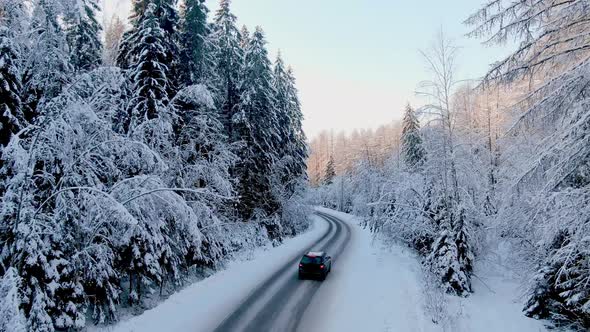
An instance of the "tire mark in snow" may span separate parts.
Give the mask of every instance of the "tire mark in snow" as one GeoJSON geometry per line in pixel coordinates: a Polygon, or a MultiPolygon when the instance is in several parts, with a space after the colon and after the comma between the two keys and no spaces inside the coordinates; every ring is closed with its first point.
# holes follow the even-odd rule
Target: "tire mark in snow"
{"type": "MultiPolygon", "coordinates": [[[[268,310],[259,313],[255,319],[247,325],[246,331],[296,331],[300,320],[314,295],[322,284],[322,282],[312,280],[304,281],[298,280],[296,269],[293,270],[292,276],[284,287],[274,295],[267,306],[268,310]]],[[[338,225],[336,232],[330,241],[324,245],[313,250],[325,251],[332,255],[335,262],[337,255],[342,252],[350,236],[350,231],[347,224],[341,222],[337,219],[318,213],[323,218],[338,225]],[[343,237],[342,232],[346,232],[343,237]]]]}
{"type": "MultiPolygon", "coordinates": [[[[229,315],[215,330],[216,332],[235,331],[243,331],[246,323],[252,319],[258,311],[263,311],[265,303],[263,300],[273,293],[272,291],[282,286],[281,280],[284,279],[285,271],[291,268],[300,258],[300,254],[291,259],[250,293],[234,312],[229,315]]],[[[335,224],[329,221],[329,226],[327,230],[315,243],[313,247],[330,239],[335,228],[335,224]]]]}
{"type": "MultiPolygon", "coordinates": [[[[312,285],[311,290],[303,294],[301,299],[295,309],[295,313],[291,317],[288,331],[296,331],[301,321],[304,314],[315,294],[322,284],[317,282],[312,285]]],[[[333,263],[337,260],[338,256],[342,254],[349,242],[352,232],[348,224],[328,214],[318,212],[317,214],[323,218],[337,223],[341,225],[346,229],[344,237],[339,245],[337,241],[331,246],[335,247],[329,252],[333,255],[333,263]]]]}
{"type": "Polygon", "coordinates": [[[290,260],[249,294],[239,307],[224,320],[215,330],[216,332],[235,331],[295,331],[301,318],[314,295],[321,286],[321,282],[298,280],[295,268],[302,254],[310,250],[321,250],[326,251],[333,255],[334,262],[338,254],[343,251],[351,235],[350,227],[345,223],[329,215],[322,213],[316,213],[329,223],[329,229],[309,249],[294,257],[290,260]]]}
{"type": "MultiPolygon", "coordinates": [[[[288,267],[284,274],[289,276],[289,277],[279,291],[276,292],[268,302],[265,309],[259,312],[253,320],[248,325],[244,331],[271,331],[273,326],[277,322],[281,322],[279,316],[289,304],[288,300],[293,298],[294,293],[296,295],[301,292],[301,288],[306,284],[299,280],[298,279],[297,272],[293,267],[288,267]]],[[[339,237],[342,231],[342,227],[340,223],[333,223],[333,221],[328,221],[332,225],[336,225],[336,229],[334,234],[326,244],[320,247],[316,244],[308,251],[327,251],[330,243],[339,237]]],[[[296,265],[301,257],[297,256],[293,265],[296,265]]],[[[284,331],[289,331],[289,329],[285,327],[284,331]]]]}

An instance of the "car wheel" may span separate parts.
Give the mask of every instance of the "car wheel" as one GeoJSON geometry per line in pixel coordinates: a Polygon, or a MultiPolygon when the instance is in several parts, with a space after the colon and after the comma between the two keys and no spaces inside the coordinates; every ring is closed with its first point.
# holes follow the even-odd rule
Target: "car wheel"
{"type": "Polygon", "coordinates": [[[320,280],[323,281],[326,279],[327,273],[328,272],[325,273],[320,276],[320,280]]]}
{"type": "Polygon", "coordinates": [[[299,280],[303,280],[304,278],[304,276],[300,273],[298,273],[298,278],[299,280]]]}

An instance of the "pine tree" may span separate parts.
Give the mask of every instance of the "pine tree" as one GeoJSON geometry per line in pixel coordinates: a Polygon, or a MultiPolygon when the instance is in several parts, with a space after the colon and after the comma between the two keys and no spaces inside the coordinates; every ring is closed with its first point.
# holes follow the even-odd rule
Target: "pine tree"
{"type": "Polygon", "coordinates": [[[324,185],[328,185],[332,184],[334,179],[336,175],[335,168],[335,162],[332,154],[330,157],[328,163],[327,163],[324,175],[323,182],[324,185]]]}
{"type": "Polygon", "coordinates": [[[19,67],[20,56],[16,47],[13,41],[13,36],[9,29],[4,26],[0,26],[0,83],[0,114],[0,151],[9,141],[12,135],[20,130],[24,124],[24,118],[22,112],[22,108],[21,95],[22,91],[21,78],[21,71],[19,67]]]}
{"type": "Polygon", "coordinates": [[[214,56],[217,61],[217,74],[219,78],[219,92],[221,115],[221,120],[224,125],[225,129],[230,141],[236,141],[237,138],[233,128],[232,120],[237,110],[237,105],[239,101],[240,93],[238,86],[240,82],[240,69],[243,63],[243,52],[240,46],[240,34],[236,26],[236,16],[230,10],[230,0],[221,0],[220,7],[216,13],[214,20],[212,35],[212,39],[215,44],[215,52],[214,56]]]}
{"type": "Polygon", "coordinates": [[[403,120],[402,137],[402,156],[406,166],[411,171],[415,171],[424,163],[425,157],[425,151],[422,145],[422,139],[420,133],[420,129],[419,122],[412,107],[408,104],[406,107],[403,120]]]}
{"type": "Polygon", "coordinates": [[[254,209],[259,208],[269,214],[276,210],[277,203],[272,196],[270,184],[273,164],[278,160],[277,144],[280,140],[274,97],[275,93],[272,84],[272,70],[265,45],[266,43],[262,29],[257,27],[248,46],[245,56],[239,88],[242,92],[238,108],[239,112],[233,118],[232,122],[240,139],[245,145],[241,155],[241,160],[237,170],[240,178],[239,190],[243,215],[247,218],[251,217],[254,209]]]}
{"type": "Polygon", "coordinates": [[[167,89],[169,84],[168,79],[168,68],[166,64],[167,57],[164,51],[163,42],[165,36],[163,31],[160,27],[156,13],[157,6],[151,3],[147,8],[141,24],[138,28],[137,35],[139,43],[130,52],[138,55],[137,64],[131,68],[132,72],[131,76],[133,81],[133,96],[131,113],[131,128],[133,128],[145,120],[154,119],[164,110],[169,100],[167,89]]]}
{"type": "Polygon", "coordinates": [[[72,1],[70,10],[66,16],[67,28],[67,37],[70,49],[70,61],[76,72],[88,71],[100,66],[102,55],[102,44],[100,40],[101,27],[96,18],[96,12],[100,10],[97,0],[78,0],[72,1]]]}

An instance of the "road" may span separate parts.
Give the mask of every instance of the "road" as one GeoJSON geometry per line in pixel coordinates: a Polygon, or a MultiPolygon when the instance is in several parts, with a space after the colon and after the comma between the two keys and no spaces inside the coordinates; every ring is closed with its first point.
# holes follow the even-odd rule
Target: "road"
{"type": "Polygon", "coordinates": [[[297,264],[304,253],[311,250],[318,251],[325,251],[333,257],[333,268],[331,274],[339,273],[338,264],[338,258],[345,251],[351,236],[351,228],[347,223],[333,216],[319,212],[316,214],[329,223],[329,227],[310,248],[303,248],[299,255],[293,257],[252,291],[243,301],[234,312],[230,313],[215,330],[216,332],[243,331],[249,332],[272,331],[296,331],[301,321],[305,319],[306,310],[317,292],[322,287],[322,283],[330,283],[330,274],[325,281],[305,280],[298,280],[297,271],[297,264]]]}

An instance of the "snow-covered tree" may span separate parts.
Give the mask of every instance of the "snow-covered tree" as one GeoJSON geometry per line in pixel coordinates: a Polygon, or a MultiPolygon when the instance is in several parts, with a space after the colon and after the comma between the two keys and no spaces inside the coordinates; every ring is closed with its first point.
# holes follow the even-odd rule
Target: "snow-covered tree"
{"type": "Polygon", "coordinates": [[[97,0],[69,0],[65,20],[67,23],[67,36],[70,52],[70,62],[76,72],[91,70],[101,65],[102,53],[102,43],[100,39],[100,35],[102,29],[96,18],[97,13],[100,9],[99,4],[97,0]]]}
{"type": "Polygon", "coordinates": [[[272,70],[266,47],[266,43],[262,29],[258,26],[247,48],[241,73],[239,89],[241,93],[238,109],[232,120],[232,126],[236,135],[245,145],[240,154],[240,162],[237,168],[237,172],[240,182],[238,187],[241,209],[244,217],[249,218],[255,209],[259,208],[270,214],[276,210],[277,204],[271,192],[271,177],[273,164],[277,161],[278,155],[277,143],[280,142],[277,114],[274,97],[275,93],[272,84],[272,70]]]}
{"type": "Polygon", "coordinates": [[[234,188],[235,182],[230,174],[230,170],[236,163],[237,157],[234,152],[235,148],[228,143],[212,95],[204,85],[194,85],[182,89],[171,102],[174,112],[179,115],[178,134],[176,141],[178,153],[171,164],[172,175],[169,179],[175,187],[197,189],[204,192],[195,194],[190,192],[182,193],[198,216],[199,220],[199,226],[207,228],[203,234],[206,247],[201,258],[195,257],[194,263],[214,265],[222,256],[219,229],[213,225],[229,222],[231,216],[229,208],[235,196],[234,188]]]}
{"type": "Polygon", "coordinates": [[[22,74],[20,66],[20,56],[19,51],[14,42],[14,37],[10,30],[4,26],[0,26],[0,81],[3,81],[0,85],[0,152],[1,154],[1,147],[6,145],[9,141],[11,136],[23,128],[24,124],[23,107],[21,98],[22,90],[21,78],[22,74]]]}
{"type": "Polygon", "coordinates": [[[23,100],[26,104],[25,118],[30,122],[35,122],[38,116],[42,115],[37,108],[39,103],[42,103],[58,95],[64,85],[71,80],[72,67],[69,61],[69,54],[65,35],[59,22],[60,16],[63,11],[62,3],[58,0],[37,0],[34,7],[29,37],[32,43],[25,66],[23,82],[24,96],[23,100]]]}
{"type": "Polygon", "coordinates": [[[408,104],[406,107],[404,115],[401,142],[402,144],[401,151],[404,161],[409,170],[416,170],[423,164],[425,157],[425,152],[422,144],[422,140],[420,132],[420,125],[413,108],[408,104]]]}
{"type": "Polygon", "coordinates": [[[579,0],[560,2],[543,0],[535,2],[515,1],[506,6],[508,1],[496,1],[483,6],[466,21],[475,26],[472,35],[476,37],[489,36],[488,43],[498,43],[513,38],[520,42],[519,48],[510,56],[494,65],[486,77],[487,81],[505,83],[524,79],[537,84],[531,85],[525,101],[517,105],[523,109],[509,131],[512,145],[507,147],[514,159],[511,164],[518,165],[518,172],[508,173],[509,179],[501,216],[513,215],[512,221],[526,221],[522,227],[514,226],[508,229],[513,237],[526,239],[535,245],[526,252],[536,259],[536,272],[532,273],[525,313],[537,318],[552,318],[560,324],[577,326],[582,329],[589,328],[588,294],[589,290],[584,261],[588,261],[587,238],[590,233],[585,222],[587,213],[587,192],[589,187],[588,166],[589,145],[587,124],[590,118],[588,91],[590,60],[588,36],[590,11],[587,1],[579,0]],[[521,142],[532,134],[535,143],[527,147],[521,142]],[[526,151],[535,151],[532,156],[526,151]]]}
{"type": "Polygon", "coordinates": [[[237,106],[240,96],[240,91],[238,87],[240,83],[240,73],[243,63],[243,52],[240,46],[240,34],[236,26],[236,17],[230,10],[230,0],[221,0],[220,7],[215,14],[212,35],[212,40],[215,45],[215,52],[214,56],[217,62],[217,74],[219,78],[219,94],[222,113],[221,121],[224,125],[230,141],[234,142],[240,139],[234,134],[233,124],[233,118],[237,111],[237,106]]]}
{"type": "Polygon", "coordinates": [[[119,54],[121,42],[125,31],[125,25],[121,19],[117,16],[113,15],[110,20],[105,30],[105,41],[103,55],[103,61],[105,65],[112,66],[116,64],[117,55],[119,54]]]}
{"type": "Polygon", "coordinates": [[[472,273],[474,257],[471,248],[469,247],[470,239],[466,230],[465,219],[466,218],[464,210],[460,209],[457,212],[453,210],[444,197],[433,205],[433,218],[439,229],[438,236],[432,246],[431,252],[427,258],[430,270],[438,275],[447,293],[449,293],[461,296],[465,296],[472,291],[470,278],[472,273]]]}
{"type": "Polygon", "coordinates": [[[132,14],[129,19],[131,25],[131,29],[125,32],[119,50],[119,54],[117,58],[117,64],[124,69],[128,69],[133,66],[139,61],[140,53],[137,53],[138,49],[137,44],[141,43],[142,36],[140,31],[148,13],[147,13],[149,6],[154,6],[153,13],[149,14],[155,17],[158,23],[162,37],[160,43],[161,51],[165,56],[165,63],[168,68],[169,74],[169,83],[166,88],[169,96],[173,96],[181,85],[180,61],[179,36],[178,26],[179,22],[179,16],[177,10],[177,0],[139,0],[133,2],[132,14]]]}
{"type": "Polygon", "coordinates": [[[182,80],[184,85],[191,85],[199,83],[204,84],[211,90],[215,89],[216,77],[210,77],[216,74],[215,65],[214,52],[210,34],[211,34],[210,27],[207,22],[208,10],[203,0],[189,0],[184,2],[183,14],[180,26],[181,62],[181,73],[183,76],[182,80]]]}
{"type": "MultiPolygon", "coordinates": [[[[0,170],[0,330],[29,331],[82,330],[90,319],[99,325],[117,321],[121,305],[144,307],[146,294],[165,293],[186,282],[188,274],[216,268],[225,256],[242,249],[268,244],[270,238],[276,239],[305,230],[309,211],[303,201],[304,181],[298,181],[286,196],[273,183],[279,140],[271,67],[261,30],[248,46],[247,66],[236,43],[239,55],[228,69],[235,72],[235,92],[242,90],[245,102],[233,107],[243,116],[234,117],[239,134],[231,141],[222,120],[228,115],[218,106],[227,95],[219,96],[217,37],[203,15],[186,25],[199,31],[190,42],[199,42],[201,67],[177,94],[173,80],[181,77],[171,68],[177,64],[176,0],[134,1],[134,14],[123,47],[116,46],[124,27],[120,21],[107,31],[106,53],[119,52],[118,66],[100,66],[93,60],[100,48],[87,48],[75,55],[77,42],[95,47],[87,32],[97,27],[95,18],[96,0],[36,0],[32,3],[19,0],[0,0],[0,95],[2,140],[0,170]],[[251,223],[235,223],[239,190],[247,193],[251,223]],[[239,180],[249,181],[250,187],[237,187],[234,170],[248,170],[239,180]],[[239,160],[236,151],[243,152],[243,168],[233,168],[239,160]]],[[[301,113],[291,72],[287,72],[284,132],[298,138],[300,159],[305,141],[301,128],[301,113]]],[[[203,1],[194,1],[196,13],[207,14],[203,1]]],[[[289,174],[303,178],[304,171],[292,169],[289,174]]],[[[292,164],[290,153],[283,151],[283,159],[292,164]]]]}
{"type": "Polygon", "coordinates": [[[157,118],[161,113],[165,112],[169,100],[168,93],[169,81],[168,77],[169,71],[166,60],[167,58],[164,51],[163,42],[165,36],[163,31],[160,27],[156,13],[157,6],[151,3],[147,8],[143,18],[138,28],[137,33],[138,42],[130,52],[138,55],[135,63],[131,68],[131,75],[133,83],[133,98],[131,102],[131,128],[132,130],[143,122],[148,120],[157,118]]]}
{"type": "Polygon", "coordinates": [[[240,46],[244,52],[247,48],[250,42],[250,39],[251,35],[249,30],[247,26],[245,25],[243,25],[240,31],[240,36],[239,34],[240,40],[240,46]]]}
{"type": "Polygon", "coordinates": [[[0,330],[5,331],[26,332],[27,328],[26,318],[21,308],[21,300],[22,296],[21,285],[21,278],[15,268],[9,268],[0,280],[0,297],[2,305],[0,307],[0,330]]]}
{"type": "Polygon", "coordinates": [[[330,158],[326,166],[325,173],[324,171],[323,183],[326,184],[332,184],[334,179],[336,175],[334,158],[333,155],[330,155],[330,158]]]}
{"type": "Polygon", "coordinates": [[[309,152],[307,140],[307,137],[303,129],[303,123],[304,117],[302,111],[296,86],[295,74],[290,66],[287,71],[287,75],[289,80],[288,88],[290,99],[290,110],[289,114],[290,122],[290,129],[292,136],[290,144],[292,148],[291,152],[292,164],[292,173],[294,177],[298,177],[304,180],[308,181],[307,170],[307,161],[309,157],[309,152]]]}
{"type": "Polygon", "coordinates": [[[441,31],[430,53],[423,52],[425,59],[430,66],[434,76],[432,80],[421,83],[421,94],[429,98],[430,103],[423,107],[434,116],[433,128],[430,132],[433,150],[426,166],[426,175],[433,188],[429,193],[432,204],[431,210],[438,228],[438,234],[428,259],[432,269],[440,278],[447,291],[460,295],[465,295],[471,291],[470,282],[473,253],[471,237],[467,235],[473,220],[472,214],[478,209],[466,209],[464,201],[469,201],[471,197],[465,197],[464,190],[460,190],[464,184],[459,181],[457,162],[454,116],[451,100],[456,83],[454,78],[455,68],[456,47],[445,38],[441,31]]]}
{"type": "Polygon", "coordinates": [[[233,154],[231,145],[227,143],[227,139],[211,94],[204,85],[195,85],[183,88],[171,102],[171,106],[180,117],[179,130],[177,141],[181,160],[179,165],[178,176],[182,177],[173,181],[180,187],[199,188],[206,187],[222,196],[229,197],[233,195],[233,185],[230,177],[229,170],[236,160],[236,156],[233,154]]]}
{"type": "Polygon", "coordinates": [[[295,85],[294,78],[291,71],[285,67],[283,60],[279,54],[275,63],[273,79],[273,86],[275,93],[276,108],[279,134],[281,141],[277,145],[278,151],[278,163],[280,180],[285,186],[287,193],[292,191],[296,182],[305,178],[306,172],[307,149],[306,148],[305,136],[302,130],[302,115],[295,85]]]}

